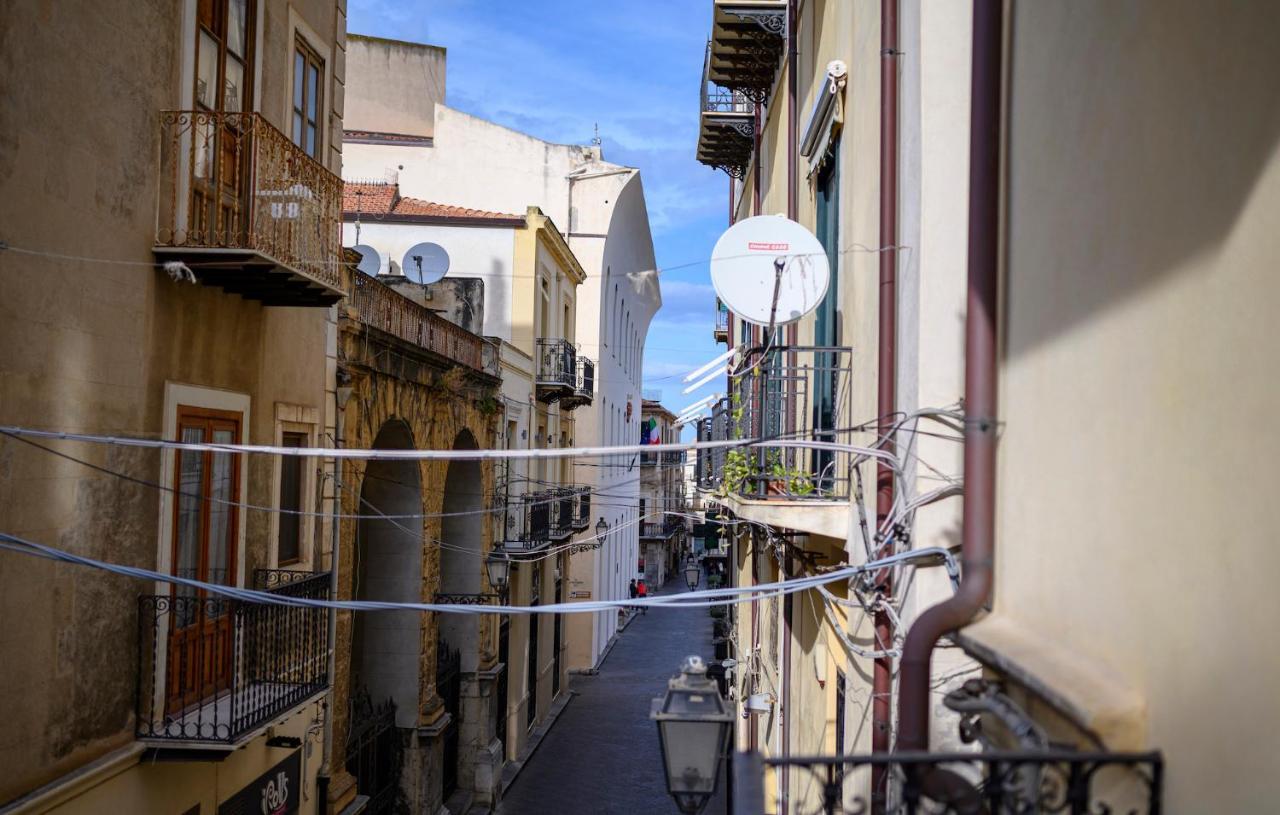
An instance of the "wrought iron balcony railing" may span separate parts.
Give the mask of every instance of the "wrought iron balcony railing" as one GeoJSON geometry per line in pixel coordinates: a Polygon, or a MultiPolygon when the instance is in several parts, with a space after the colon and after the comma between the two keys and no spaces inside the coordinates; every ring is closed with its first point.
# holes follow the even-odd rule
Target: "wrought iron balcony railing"
{"type": "MultiPolygon", "coordinates": [[[[746,353],[737,373],[730,376],[731,402],[713,412],[712,438],[723,432],[736,439],[795,439],[852,444],[852,430],[839,425],[851,423],[851,349],[831,347],[753,348],[746,353]]],[[[755,499],[832,500],[849,497],[851,454],[826,450],[812,450],[766,443],[760,446],[726,451],[719,463],[719,490],[755,499]]]]}
{"type": "Polygon", "coordinates": [[[577,506],[580,493],[576,487],[557,487],[546,492],[551,502],[550,537],[554,540],[561,540],[570,536],[576,531],[578,519],[577,506]]]}
{"type": "Polygon", "coordinates": [[[187,260],[198,280],[216,286],[271,305],[329,305],[340,299],[342,181],[257,113],[224,113],[205,111],[163,111],[160,118],[160,179],[157,206],[156,253],[187,260]]]}
{"type": "Polygon", "coordinates": [[[570,410],[580,406],[592,404],[594,394],[595,363],[585,356],[577,355],[574,388],[572,393],[561,397],[560,402],[561,407],[570,410]]]}
{"type": "Polygon", "coordinates": [[[499,375],[498,358],[486,340],[446,320],[433,312],[365,274],[357,272],[352,275],[351,305],[359,322],[426,350],[457,364],[495,376],[499,375]]]}
{"type": "Polygon", "coordinates": [[[697,155],[698,162],[726,171],[731,177],[742,178],[749,163],[754,147],[755,125],[755,105],[741,90],[731,90],[717,83],[712,77],[712,43],[708,42],[704,63],[700,92],[700,125],[697,155]]]}
{"type": "Polygon", "coordinates": [[[881,810],[890,813],[983,813],[987,815],[1013,815],[1017,813],[1093,813],[1097,812],[1160,813],[1162,805],[1163,761],[1160,752],[1120,753],[1053,750],[956,753],[897,753],[761,760],[757,754],[734,755],[735,791],[734,813],[757,813],[765,811],[761,784],[764,766],[775,772],[791,772],[798,783],[799,774],[806,774],[821,786],[822,812],[829,814],[872,811],[871,801],[860,790],[869,789],[872,769],[884,769],[889,784],[881,810]]]}
{"type": "Polygon", "coordinates": [[[502,499],[504,507],[504,529],[503,544],[505,549],[512,552],[531,552],[546,546],[552,538],[552,515],[558,498],[549,492],[534,492],[502,499]]]}
{"type": "Polygon", "coordinates": [[[545,402],[554,402],[573,395],[577,378],[576,352],[572,344],[564,339],[538,338],[536,342],[536,369],[535,382],[538,400],[545,402]]]}
{"type": "MultiPolygon", "coordinates": [[[[139,603],[138,687],[136,733],[139,740],[196,746],[235,747],[282,715],[328,689],[328,612],[321,608],[283,606],[206,596],[180,586],[173,594],[140,596],[139,603]]],[[[321,600],[329,598],[330,574],[261,570],[255,575],[258,587],[282,596],[321,600]]]]}
{"type": "Polygon", "coordinates": [[[590,528],[591,524],[591,487],[577,487],[578,493],[577,511],[575,523],[575,527],[578,532],[590,528]]]}

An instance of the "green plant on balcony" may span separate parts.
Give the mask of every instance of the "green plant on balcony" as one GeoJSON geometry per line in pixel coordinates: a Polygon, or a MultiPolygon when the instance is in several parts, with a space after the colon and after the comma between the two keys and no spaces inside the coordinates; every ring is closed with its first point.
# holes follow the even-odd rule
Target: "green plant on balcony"
{"type": "Polygon", "coordinates": [[[811,494],[815,488],[810,475],[798,468],[786,465],[782,460],[780,451],[774,450],[768,454],[765,469],[765,475],[770,492],[802,496],[811,494]]]}

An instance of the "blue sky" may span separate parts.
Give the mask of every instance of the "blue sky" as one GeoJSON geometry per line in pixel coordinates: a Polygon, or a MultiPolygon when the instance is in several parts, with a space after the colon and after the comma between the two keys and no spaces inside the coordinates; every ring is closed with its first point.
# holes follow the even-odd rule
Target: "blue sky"
{"type": "Polygon", "coordinates": [[[349,28],[352,32],[440,45],[448,49],[446,104],[549,141],[588,144],[598,123],[606,160],[641,168],[659,268],[680,266],[662,274],[663,306],[651,326],[645,349],[645,389],[662,389],[664,404],[676,411],[714,390],[714,384],[688,396],[681,395],[680,376],[718,354],[711,336],[715,301],[706,262],[717,238],[727,225],[727,175],[695,162],[699,80],[711,12],[710,3],[673,0],[349,0],[349,28]]]}

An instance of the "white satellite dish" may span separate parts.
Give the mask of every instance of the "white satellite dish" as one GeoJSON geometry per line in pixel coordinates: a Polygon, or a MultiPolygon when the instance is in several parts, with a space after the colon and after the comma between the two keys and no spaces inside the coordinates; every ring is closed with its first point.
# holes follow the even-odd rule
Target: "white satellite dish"
{"type": "Polygon", "coordinates": [[[450,259],[445,249],[437,243],[424,242],[415,245],[407,251],[402,262],[402,269],[405,276],[417,283],[429,284],[439,281],[447,274],[450,264],[450,259]]]}
{"type": "Polygon", "coordinates": [[[381,267],[381,256],[379,252],[371,246],[361,244],[353,248],[361,255],[361,259],[357,266],[357,270],[367,275],[376,277],[380,273],[381,267]]]}
{"type": "Polygon", "coordinates": [[[790,323],[813,311],[824,298],[829,284],[830,272],[826,251],[816,237],[801,224],[779,215],[762,215],[740,221],[724,232],[715,245],[711,260],[711,276],[715,292],[734,315],[753,324],[765,326],[790,323]]]}

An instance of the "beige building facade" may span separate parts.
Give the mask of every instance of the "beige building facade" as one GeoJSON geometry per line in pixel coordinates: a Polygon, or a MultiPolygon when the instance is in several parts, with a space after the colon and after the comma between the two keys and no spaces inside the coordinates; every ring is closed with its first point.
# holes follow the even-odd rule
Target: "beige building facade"
{"type": "MultiPolygon", "coordinates": [[[[684,479],[685,455],[682,451],[662,453],[641,453],[640,464],[641,568],[637,568],[637,576],[642,575],[650,591],[660,588],[673,578],[680,578],[681,558],[689,551],[687,507],[684,479]]],[[[656,401],[645,398],[642,402],[640,429],[640,444],[673,444],[679,442],[679,430],[675,427],[676,415],[656,401]]]]}
{"type": "MultiPolygon", "coordinates": [[[[345,28],[344,4],[320,1],[211,3],[191,1],[171,4],[97,4],[55,23],[37,3],[8,7],[0,33],[11,68],[24,67],[0,111],[6,158],[0,161],[0,213],[7,250],[1,252],[0,419],[5,425],[184,441],[323,447],[334,430],[335,305],[342,297],[339,212],[345,28]]],[[[329,687],[326,614],[316,609],[286,617],[279,607],[251,607],[195,589],[131,580],[5,553],[0,571],[0,616],[17,621],[0,640],[0,692],[9,702],[0,743],[0,810],[7,812],[213,812],[270,799],[300,811],[317,812],[317,776],[323,769],[324,704],[329,687]]],[[[50,443],[43,450],[9,437],[0,442],[0,526],[5,532],[71,552],[203,581],[320,598],[330,596],[327,468],[318,460],[50,443]]]]}

